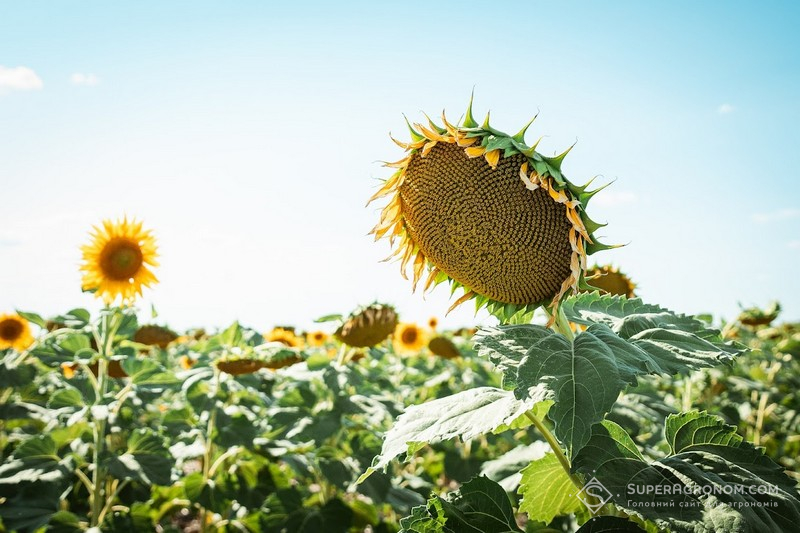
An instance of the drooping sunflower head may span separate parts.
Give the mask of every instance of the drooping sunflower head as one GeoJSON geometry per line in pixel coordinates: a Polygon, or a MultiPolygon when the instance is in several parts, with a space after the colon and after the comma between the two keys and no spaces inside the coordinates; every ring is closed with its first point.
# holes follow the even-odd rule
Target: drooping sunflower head
{"type": "Polygon", "coordinates": [[[454,343],[446,337],[442,336],[436,336],[429,341],[428,348],[433,354],[446,359],[452,359],[460,357],[461,353],[454,343]]]}
{"type": "Polygon", "coordinates": [[[776,319],[780,313],[781,307],[779,303],[776,301],[770,303],[767,308],[763,309],[756,307],[754,307],[743,309],[738,318],[741,323],[750,326],[759,326],[768,325],[776,319]]]}
{"type": "Polygon", "coordinates": [[[0,314],[0,350],[11,348],[21,353],[32,344],[34,340],[29,323],[26,319],[16,314],[0,314]]]}
{"type": "Polygon", "coordinates": [[[350,346],[360,348],[368,348],[381,343],[391,335],[398,323],[398,316],[393,306],[376,303],[355,310],[337,330],[334,335],[339,341],[350,346]]]}
{"type": "Polygon", "coordinates": [[[393,335],[393,345],[394,349],[397,353],[410,355],[417,354],[426,345],[427,341],[425,333],[420,327],[413,323],[399,323],[396,328],[393,335]]]}
{"type": "Polygon", "coordinates": [[[586,256],[609,247],[598,242],[592,233],[601,226],[586,215],[586,205],[595,192],[569,182],[561,172],[562,161],[569,151],[553,157],[545,157],[524,143],[524,134],[529,124],[513,137],[489,126],[489,117],[480,125],[473,119],[471,101],[465,117],[459,125],[449,123],[443,113],[443,127],[434,123],[409,125],[412,141],[396,143],[407,151],[406,158],[386,165],[397,169],[369,201],[386,196],[391,197],[372,232],[377,240],[385,236],[395,248],[392,257],[400,257],[402,274],[412,264],[414,288],[427,270],[425,289],[447,280],[451,282],[453,291],[461,287],[465,293],[450,309],[473,297],[478,308],[486,306],[501,319],[546,304],[553,313],[564,295],[583,286],[586,256]]]}
{"type": "MultiPolygon", "coordinates": [[[[587,282],[594,288],[590,290],[600,290],[601,293],[605,293],[613,295],[624,296],[632,299],[635,295],[636,284],[625,274],[619,270],[619,268],[608,265],[598,266],[590,267],[586,273],[587,282]]],[[[590,289],[583,289],[587,291],[590,289]]]]}
{"type": "Polygon", "coordinates": [[[142,287],[149,287],[158,281],[150,268],[158,265],[156,260],[157,254],[155,239],[150,230],[143,230],[142,223],[125,218],[114,222],[105,219],[101,225],[93,228],[91,243],[82,247],[83,262],[80,268],[83,273],[82,285],[84,290],[92,290],[109,305],[119,297],[124,305],[131,302],[137,295],[142,295],[142,287]]]}
{"type": "Polygon", "coordinates": [[[267,341],[272,342],[279,342],[291,348],[299,348],[303,346],[303,339],[297,336],[292,329],[286,328],[276,327],[265,336],[267,341]]]}
{"type": "Polygon", "coordinates": [[[178,335],[169,329],[167,328],[155,325],[144,325],[139,328],[134,335],[134,341],[138,343],[150,346],[157,346],[164,349],[172,342],[178,339],[178,335]]]}

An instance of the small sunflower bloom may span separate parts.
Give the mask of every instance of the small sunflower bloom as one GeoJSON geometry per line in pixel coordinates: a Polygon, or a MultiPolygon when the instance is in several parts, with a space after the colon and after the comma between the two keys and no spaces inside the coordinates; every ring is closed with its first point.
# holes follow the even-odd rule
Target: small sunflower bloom
{"type": "Polygon", "coordinates": [[[309,346],[314,347],[320,347],[325,345],[329,338],[328,334],[322,331],[314,331],[306,334],[306,341],[309,346]]]}
{"type": "Polygon", "coordinates": [[[270,331],[265,337],[268,342],[279,342],[291,348],[301,348],[303,345],[303,339],[299,337],[290,329],[277,327],[270,331]]]}
{"type": "Polygon", "coordinates": [[[19,352],[26,350],[34,341],[28,321],[22,317],[16,314],[0,314],[0,350],[11,348],[19,352]]]}
{"type": "Polygon", "coordinates": [[[418,353],[426,346],[427,340],[423,331],[420,327],[413,323],[399,323],[396,328],[393,335],[393,346],[396,352],[400,354],[412,355],[418,353]]]}
{"type": "Polygon", "coordinates": [[[150,267],[158,266],[156,241],[150,230],[143,229],[142,222],[125,218],[117,221],[104,220],[100,226],[95,226],[91,235],[91,242],[81,248],[83,255],[83,261],[80,269],[83,273],[82,286],[84,291],[92,291],[107,304],[112,304],[117,298],[121,298],[123,305],[131,303],[137,295],[141,296],[143,287],[149,287],[158,282],[150,267]]]}

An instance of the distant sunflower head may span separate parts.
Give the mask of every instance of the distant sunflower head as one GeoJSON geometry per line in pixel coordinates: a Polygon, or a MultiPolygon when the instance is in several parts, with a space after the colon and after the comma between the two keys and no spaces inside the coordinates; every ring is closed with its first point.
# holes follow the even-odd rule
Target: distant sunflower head
{"type": "Polygon", "coordinates": [[[314,331],[306,334],[306,341],[309,346],[316,347],[321,347],[328,341],[329,335],[323,331],[314,331]]]}
{"type": "Polygon", "coordinates": [[[220,371],[232,375],[241,375],[254,373],[260,369],[266,367],[266,362],[260,360],[243,358],[224,358],[215,362],[215,364],[220,371]]]}
{"type": "Polygon", "coordinates": [[[286,328],[276,327],[266,335],[266,340],[270,342],[278,342],[292,348],[299,348],[303,346],[303,339],[295,334],[293,330],[286,328]]]}
{"type": "Polygon", "coordinates": [[[423,330],[415,324],[411,323],[399,323],[396,328],[393,335],[393,346],[396,352],[403,354],[416,354],[425,346],[427,341],[426,336],[423,330]]]}
{"type": "Polygon", "coordinates": [[[435,330],[437,327],[439,322],[437,317],[434,316],[429,318],[428,322],[428,326],[431,330],[435,330]]]}
{"type": "Polygon", "coordinates": [[[781,307],[778,302],[771,302],[767,308],[763,309],[756,307],[754,307],[743,309],[738,318],[741,323],[750,326],[759,326],[768,325],[776,319],[780,313],[781,307]]]}
{"type": "Polygon", "coordinates": [[[625,274],[616,267],[606,265],[604,266],[594,266],[589,269],[586,274],[586,279],[593,289],[584,289],[584,291],[593,290],[600,290],[600,292],[612,295],[624,296],[632,299],[635,295],[636,284],[625,274]]]}
{"type": "Polygon", "coordinates": [[[570,149],[554,157],[543,156],[524,143],[524,134],[530,123],[515,135],[509,135],[490,127],[488,118],[480,125],[473,119],[471,102],[464,119],[458,126],[449,123],[443,113],[441,126],[434,123],[409,125],[412,141],[396,143],[407,151],[406,158],[386,165],[397,169],[369,201],[386,196],[391,197],[372,232],[376,239],[387,237],[394,248],[393,257],[399,257],[404,277],[408,266],[412,267],[414,288],[427,270],[425,289],[447,280],[455,290],[462,287],[464,294],[450,309],[474,297],[478,308],[485,306],[502,318],[546,304],[553,313],[568,291],[576,290],[582,285],[587,255],[609,247],[598,242],[592,233],[601,226],[590,219],[586,213],[587,202],[599,190],[587,191],[587,185],[577,186],[568,181],[561,172],[561,164],[570,149]]]}
{"type": "Polygon", "coordinates": [[[398,315],[392,306],[376,303],[366,307],[355,310],[334,334],[339,341],[352,347],[365,348],[374,346],[384,341],[394,332],[398,322],[398,315]]]}
{"type": "Polygon", "coordinates": [[[139,328],[134,335],[134,341],[138,343],[150,346],[157,346],[164,349],[172,342],[178,339],[178,335],[169,329],[167,328],[155,325],[146,325],[139,328]]]}
{"type": "Polygon", "coordinates": [[[95,226],[91,236],[93,241],[82,247],[83,262],[80,268],[83,273],[82,285],[84,290],[92,290],[109,305],[120,297],[123,303],[129,303],[138,295],[142,295],[142,289],[158,282],[150,268],[158,265],[156,260],[157,254],[155,239],[150,230],[143,230],[141,222],[125,218],[114,222],[105,219],[99,227],[95,226]]]}
{"type": "Polygon", "coordinates": [[[11,348],[21,353],[32,344],[34,340],[28,321],[22,317],[16,314],[0,314],[0,350],[11,348]]]}
{"type": "Polygon", "coordinates": [[[429,341],[428,348],[433,354],[446,359],[452,359],[460,357],[461,353],[451,340],[443,336],[436,336],[429,341]]]}

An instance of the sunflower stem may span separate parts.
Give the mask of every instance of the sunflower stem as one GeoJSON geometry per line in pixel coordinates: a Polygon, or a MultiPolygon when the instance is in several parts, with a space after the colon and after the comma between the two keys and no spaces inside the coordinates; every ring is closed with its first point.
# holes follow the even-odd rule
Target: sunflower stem
{"type": "Polygon", "coordinates": [[[561,307],[559,306],[555,314],[551,314],[549,310],[545,308],[545,312],[554,319],[551,327],[554,331],[561,334],[571,341],[573,340],[575,336],[568,320],[561,307]]]}
{"type": "Polygon", "coordinates": [[[564,471],[578,490],[583,489],[583,481],[575,474],[571,473],[571,466],[569,461],[557,440],[547,426],[530,411],[526,411],[525,416],[529,419],[546,441],[555,455],[564,471]]]}
{"type": "MultiPolygon", "coordinates": [[[[112,495],[109,502],[104,501],[104,490],[106,478],[106,472],[100,465],[104,452],[106,427],[109,413],[104,413],[99,419],[92,414],[94,444],[93,459],[91,514],[91,527],[100,526],[105,514],[102,510],[112,504],[117,494],[112,495]]],[[[121,322],[116,312],[106,306],[103,311],[101,326],[98,336],[98,348],[100,352],[98,361],[96,386],[97,393],[93,407],[98,407],[104,403],[108,387],[108,365],[113,346],[113,341],[121,322]]]]}

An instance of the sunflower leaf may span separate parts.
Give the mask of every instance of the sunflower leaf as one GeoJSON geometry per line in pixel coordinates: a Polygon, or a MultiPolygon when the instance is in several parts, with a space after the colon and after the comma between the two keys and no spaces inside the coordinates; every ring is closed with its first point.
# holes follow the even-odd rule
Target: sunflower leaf
{"type": "Polygon", "coordinates": [[[594,292],[581,294],[562,303],[562,308],[570,321],[583,325],[604,324],[620,337],[630,342],[650,354],[659,364],[664,373],[670,374],[685,373],[696,368],[729,362],[744,351],[736,344],[724,342],[719,331],[695,317],[675,313],[656,305],[646,304],[637,298],[628,299],[620,296],[601,295],[594,292]]]}
{"type": "Polygon", "coordinates": [[[576,497],[578,490],[562,467],[554,453],[550,452],[542,457],[533,461],[521,471],[522,476],[518,493],[523,497],[518,511],[527,513],[530,520],[549,524],[555,516],[566,515],[579,511],[582,507],[581,501],[576,497]]]}
{"type": "Polygon", "coordinates": [[[638,377],[649,374],[676,374],[730,360],[736,349],[722,344],[704,324],[694,319],[665,312],[646,317],[635,313],[627,315],[623,309],[618,317],[592,312],[603,320],[592,321],[586,330],[577,334],[572,340],[551,330],[535,325],[500,326],[483,330],[475,339],[479,354],[489,357],[503,374],[503,386],[514,390],[517,398],[530,400],[536,403],[546,400],[554,401],[548,415],[554,423],[554,433],[573,457],[590,439],[593,425],[601,421],[625,388],[637,384],[638,377]],[[694,332],[673,328],[648,327],[654,323],[667,325],[671,322],[694,332]],[[612,330],[612,326],[619,326],[617,331],[612,330]]]}
{"type": "Polygon", "coordinates": [[[694,411],[667,417],[664,436],[671,448],[671,455],[649,463],[631,449],[632,441],[622,428],[608,421],[595,425],[589,442],[573,461],[573,470],[593,476],[600,482],[613,503],[628,513],[654,522],[661,528],[677,532],[714,531],[792,531],[800,521],[800,495],[791,479],[760,450],[736,436],[734,427],[725,425],[721,419],[702,412],[694,411]]]}
{"type": "Polygon", "coordinates": [[[459,490],[445,499],[435,495],[429,499],[427,505],[416,507],[412,510],[412,515],[401,520],[401,533],[444,533],[469,532],[522,533],[516,522],[513,507],[505,490],[498,484],[485,477],[475,477],[461,486],[459,490]]]}
{"type": "Polygon", "coordinates": [[[385,436],[381,452],[373,461],[372,467],[359,479],[359,484],[377,469],[385,469],[392,459],[406,452],[410,455],[428,444],[459,437],[466,441],[476,436],[490,432],[503,425],[509,424],[533,406],[535,402],[517,399],[511,392],[489,387],[479,387],[425,403],[408,407],[385,436]]]}

